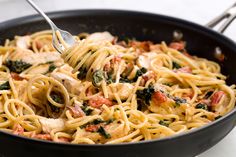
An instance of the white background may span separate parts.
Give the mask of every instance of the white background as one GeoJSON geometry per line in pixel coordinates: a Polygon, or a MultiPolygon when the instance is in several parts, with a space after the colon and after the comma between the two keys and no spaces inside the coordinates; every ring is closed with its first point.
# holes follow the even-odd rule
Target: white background
{"type": "MultiPolygon", "coordinates": [[[[70,9],[103,8],[126,9],[143,11],[156,13],[168,15],[173,16],[195,22],[204,25],[213,18],[223,12],[227,8],[235,2],[236,0],[35,0],[36,3],[45,11],[65,10],[70,9]]],[[[0,22],[14,18],[35,13],[33,9],[23,0],[0,0],[0,22]]],[[[198,156],[200,157],[236,157],[236,128],[230,134],[215,146],[209,150],[198,156]]],[[[224,34],[236,41],[236,22],[234,22],[228,29],[224,34]]]]}

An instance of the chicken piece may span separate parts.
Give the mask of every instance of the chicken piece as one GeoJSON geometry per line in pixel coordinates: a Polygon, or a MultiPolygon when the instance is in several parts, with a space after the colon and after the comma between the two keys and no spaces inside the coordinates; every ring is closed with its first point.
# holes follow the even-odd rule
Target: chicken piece
{"type": "Polygon", "coordinates": [[[115,97],[112,91],[112,88],[116,88],[114,89],[118,92],[116,92],[120,98],[122,100],[126,100],[129,96],[131,92],[132,94],[132,91],[134,87],[132,84],[128,83],[118,83],[116,84],[110,84],[108,87],[109,98],[111,99],[115,99],[115,97]]]}
{"type": "Polygon", "coordinates": [[[56,61],[60,59],[60,54],[57,52],[45,52],[41,53],[33,54],[29,56],[24,55],[22,59],[24,61],[28,63],[32,64],[39,63],[37,64],[51,62],[56,61]]]}
{"type": "Polygon", "coordinates": [[[107,41],[112,42],[114,40],[114,36],[113,36],[108,32],[96,32],[98,33],[94,33],[88,36],[87,39],[90,40],[94,41],[95,42],[102,42],[107,41]]]}
{"type": "Polygon", "coordinates": [[[151,61],[158,55],[154,52],[150,52],[148,53],[143,53],[139,56],[137,60],[137,64],[139,67],[143,67],[147,69],[150,69],[151,65],[151,61]]]}
{"type": "Polygon", "coordinates": [[[51,77],[52,77],[62,83],[68,91],[68,92],[73,93],[77,95],[79,95],[82,90],[82,86],[79,86],[79,81],[78,81],[75,79],[63,73],[57,72],[53,72],[52,74],[51,72],[51,77]]]}
{"type": "Polygon", "coordinates": [[[21,37],[16,37],[16,46],[22,49],[28,49],[30,46],[30,36],[23,36],[21,37]]]}
{"type": "Polygon", "coordinates": [[[22,61],[33,65],[34,64],[43,64],[49,62],[53,62],[61,59],[60,56],[61,55],[57,52],[49,52],[35,53],[29,50],[16,49],[16,51],[12,53],[11,54],[8,58],[8,59],[13,61],[20,60],[22,61]]]}
{"type": "Polygon", "coordinates": [[[105,126],[107,133],[108,133],[110,134],[112,139],[120,138],[121,137],[125,135],[124,128],[124,124],[115,122],[114,122],[110,124],[105,126]]]}
{"type": "Polygon", "coordinates": [[[42,64],[40,65],[39,65],[31,69],[26,73],[28,74],[43,74],[47,73],[50,65],[48,64],[42,64]]]}
{"type": "Polygon", "coordinates": [[[156,83],[152,86],[154,86],[154,90],[157,91],[164,91],[162,92],[167,93],[166,87],[163,85],[159,83],[156,83]]]}
{"type": "Polygon", "coordinates": [[[45,118],[40,118],[39,120],[42,126],[42,130],[46,133],[50,133],[53,129],[63,129],[65,125],[63,119],[59,119],[45,118]]]}

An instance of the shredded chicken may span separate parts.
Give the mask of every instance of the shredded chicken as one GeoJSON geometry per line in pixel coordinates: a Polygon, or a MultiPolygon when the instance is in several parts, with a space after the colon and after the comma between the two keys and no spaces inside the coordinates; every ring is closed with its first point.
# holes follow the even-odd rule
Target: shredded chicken
{"type": "Polygon", "coordinates": [[[114,36],[113,36],[108,32],[96,32],[98,33],[94,33],[88,36],[87,39],[92,40],[95,42],[99,42],[108,41],[112,42],[114,40],[114,36]]]}
{"type": "Polygon", "coordinates": [[[30,47],[30,39],[31,41],[30,36],[23,36],[21,37],[16,37],[16,46],[22,49],[26,49],[30,47]]]}
{"type": "Polygon", "coordinates": [[[70,76],[67,75],[63,73],[57,72],[53,72],[52,74],[51,72],[51,77],[52,77],[62,83],[68,91],[78,95],[82,90],[82,86],[79,86],[79,82],[75,79],[70,76]]]}
{"type": "Polygon", "coordinates": [[[64,121],[61,119],[44,118],[40,118],[39,120],[42,126],[42,128],[45,133],[49,133],[54,129],[63,129],[64,127],[64,121]]]}
{"type": "Polygon", "coordinates": [[[113,93],[111,88],[115,88],[116,90],[116,92],[121,99],[122,100],[123,100],[127,99],[131,92],[132,92],[133,88],[134,88],[132,84],[128,83],[118,83],[116,84],[112,84],[108,86],[109,94],[109,98],[111,99],[115,99],[115,97],[113,93]]]}
{"type": "Polygon", "coordinates": [[[47,73],[50,65],[48,64],[43,64],[39,65],[28,71],[27,74],[43,74],[47,73]]]}
{"type": "Polygon", "coordinates": [[[148,53],[143,53],[138,57],[137,64],[138,66],[143,67],[147,69],[150,69],[151,64],[150,66],[151,61],[158,55],[154,52],[150,52],[148,53]]]}
{"type": "Polygon", "coordinates": [[[49,62],[53,62],[61,59],[60,56],[61,55],[57,52],[49,52],[35,53],[31,52],[33,51],[28,50],[16,49],[16,51],[12,53],[11,54],[8,59],[15,61],[16,60],[21,60],[27,63],[32,64],[41,64],[49,62]]]}

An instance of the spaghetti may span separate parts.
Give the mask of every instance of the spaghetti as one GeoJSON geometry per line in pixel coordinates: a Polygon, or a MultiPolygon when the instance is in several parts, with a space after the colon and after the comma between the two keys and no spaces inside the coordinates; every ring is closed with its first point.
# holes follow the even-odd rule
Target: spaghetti
{"type": "Polygon", "coordinates": [[[28,137],[59,142],[65,142],[77,144],[111,144],[155,139],[170,136],[206,125],[232,110],[235,105],[235,85],[227,86],[225,82],[226,77],[220,73],[220,66],[214,62],[188,54],[182,41],[173,42],[168,45],[164,42],[157,44],[147,41],[140,42],[135,40],[119,41],[108,32],[88,34],[83,33],[77,36],[78,43],[61,54],[56,52],[51,43],[52,37],[50,31],[41,31],[31,35],[17,36],[12,40],[6,40],[5,44],[0,47],[0,130],[28,137]]]}

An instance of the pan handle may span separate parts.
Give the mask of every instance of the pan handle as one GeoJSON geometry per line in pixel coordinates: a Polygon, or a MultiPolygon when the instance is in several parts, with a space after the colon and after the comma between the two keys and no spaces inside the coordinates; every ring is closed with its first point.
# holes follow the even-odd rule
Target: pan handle
{"type": "Polygon", "coordinates": [[[217,30],[218,32],[223,33],[226,29],[232,22],[236,17],[236,3],[235,3],[220,15],[215,18],[205,25],[208,27],[213,29],[214,28],[218,25],[219,25],[219,28],[217,30]],[[220,25],[221,23],[221,27],[220,25]]]}

